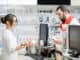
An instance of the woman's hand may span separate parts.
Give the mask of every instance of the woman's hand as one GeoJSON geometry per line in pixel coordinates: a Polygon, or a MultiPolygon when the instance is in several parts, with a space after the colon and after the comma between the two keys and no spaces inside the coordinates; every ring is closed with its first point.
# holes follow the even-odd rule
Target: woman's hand
{"type": "Polygon", "coordinates": [[[23,48],[27,47],[27,43],[23,44],[21,44],[21,45],[16,47],[16,51],[18,51],[23,48]]]}
{"type": "Polygon", "coordinates": [[[18,51],[22,49],[23,48],[25,48],[25,46],[17,46],[15,50],[18,51]]]}
{"type": "Polygon", "coordinates": [[[20,45],[22,46],[27,46],[29,44],[25,43],[23,44],[20,45]]]}
{"type": "Polygon", "coordinates": [[[30,47],[33,45],[31,41],[28,42],[23,44],[21,44],[21,46],[30,47]]]}
{"type": "Polygon", "coordinates": [[[30,40],[29,42],[19,45],[21,46],[16,47],[16,51],[20,50],[21,49],[26,47],[30,47],[33,46],[32,42],[30,40]]]}

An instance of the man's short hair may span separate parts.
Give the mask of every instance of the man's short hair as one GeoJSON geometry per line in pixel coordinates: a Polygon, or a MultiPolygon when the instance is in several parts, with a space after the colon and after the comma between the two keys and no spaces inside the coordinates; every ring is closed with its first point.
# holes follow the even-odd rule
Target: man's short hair
{"type": "Polygon", "coordinates": [[[69,10],[68,6],[61,5],[57,7],[56,11],[60,10],[64,12],[66,11],[66,12],[70,13],[70,8],[69,10]]]}

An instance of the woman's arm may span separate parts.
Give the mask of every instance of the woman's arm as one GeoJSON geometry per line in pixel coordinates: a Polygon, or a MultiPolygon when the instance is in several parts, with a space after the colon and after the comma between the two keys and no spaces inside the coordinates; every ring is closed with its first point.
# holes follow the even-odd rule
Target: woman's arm
{"type": "Polygon", "coordinates": [[[18,51],[23,48],[28,47],[27,44],[22,44],[19,46],[17,46],[15,50],[18,51]]]}
{"type": "Polygon", "coordinates": [[[15,43],[17,43],[15,39],[16,39],[12,34],[6,31],[5,32],[3,35],[4,40],[3,41],[5,45],[6,49],[7,52],[12,53],[19,50],[23,48],[32,46],[32,43],[31,42],[22,44],[20,46],[16,46],[17,44],[15,43]],[[14,44],[15,44],[15,45],[14,46],[14,44]]]}
{"type": "Polygon", "coordinates": [[[25,43],[20,45],[21,46],[17,46],[15,50],[18,51],[26,47],[28,47],[32,46],[32,43],[30,41],[29,43],[25,43]]]}

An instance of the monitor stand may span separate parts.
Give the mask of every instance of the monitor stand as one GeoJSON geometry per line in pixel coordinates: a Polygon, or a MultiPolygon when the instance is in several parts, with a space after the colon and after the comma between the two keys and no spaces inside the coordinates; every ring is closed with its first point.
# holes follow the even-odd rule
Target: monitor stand
{"type": "Polygon", "coordinates": [[[78,58],[79,58],[80,54],[80,52],[79,54],[76,50],[73,50],[68,52],[69,53],[71,57],[78,58]]]}
{"type": "Polygon", "coordinates": [[[64,53],[63,51],[63,59],[66,60],[80,60],[80,54],[73,50],[68,50],[67,52],[66,49],[64,53]]]}

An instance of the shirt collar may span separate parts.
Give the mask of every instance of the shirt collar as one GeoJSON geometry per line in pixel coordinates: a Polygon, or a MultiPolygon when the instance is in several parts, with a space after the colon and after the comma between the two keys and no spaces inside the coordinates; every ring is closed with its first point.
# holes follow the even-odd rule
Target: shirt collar
{"type": "Polygon", "coordinates": [[[72,20],[73,16],[69,16],[63,24],[69,24],[72,20]]]}

